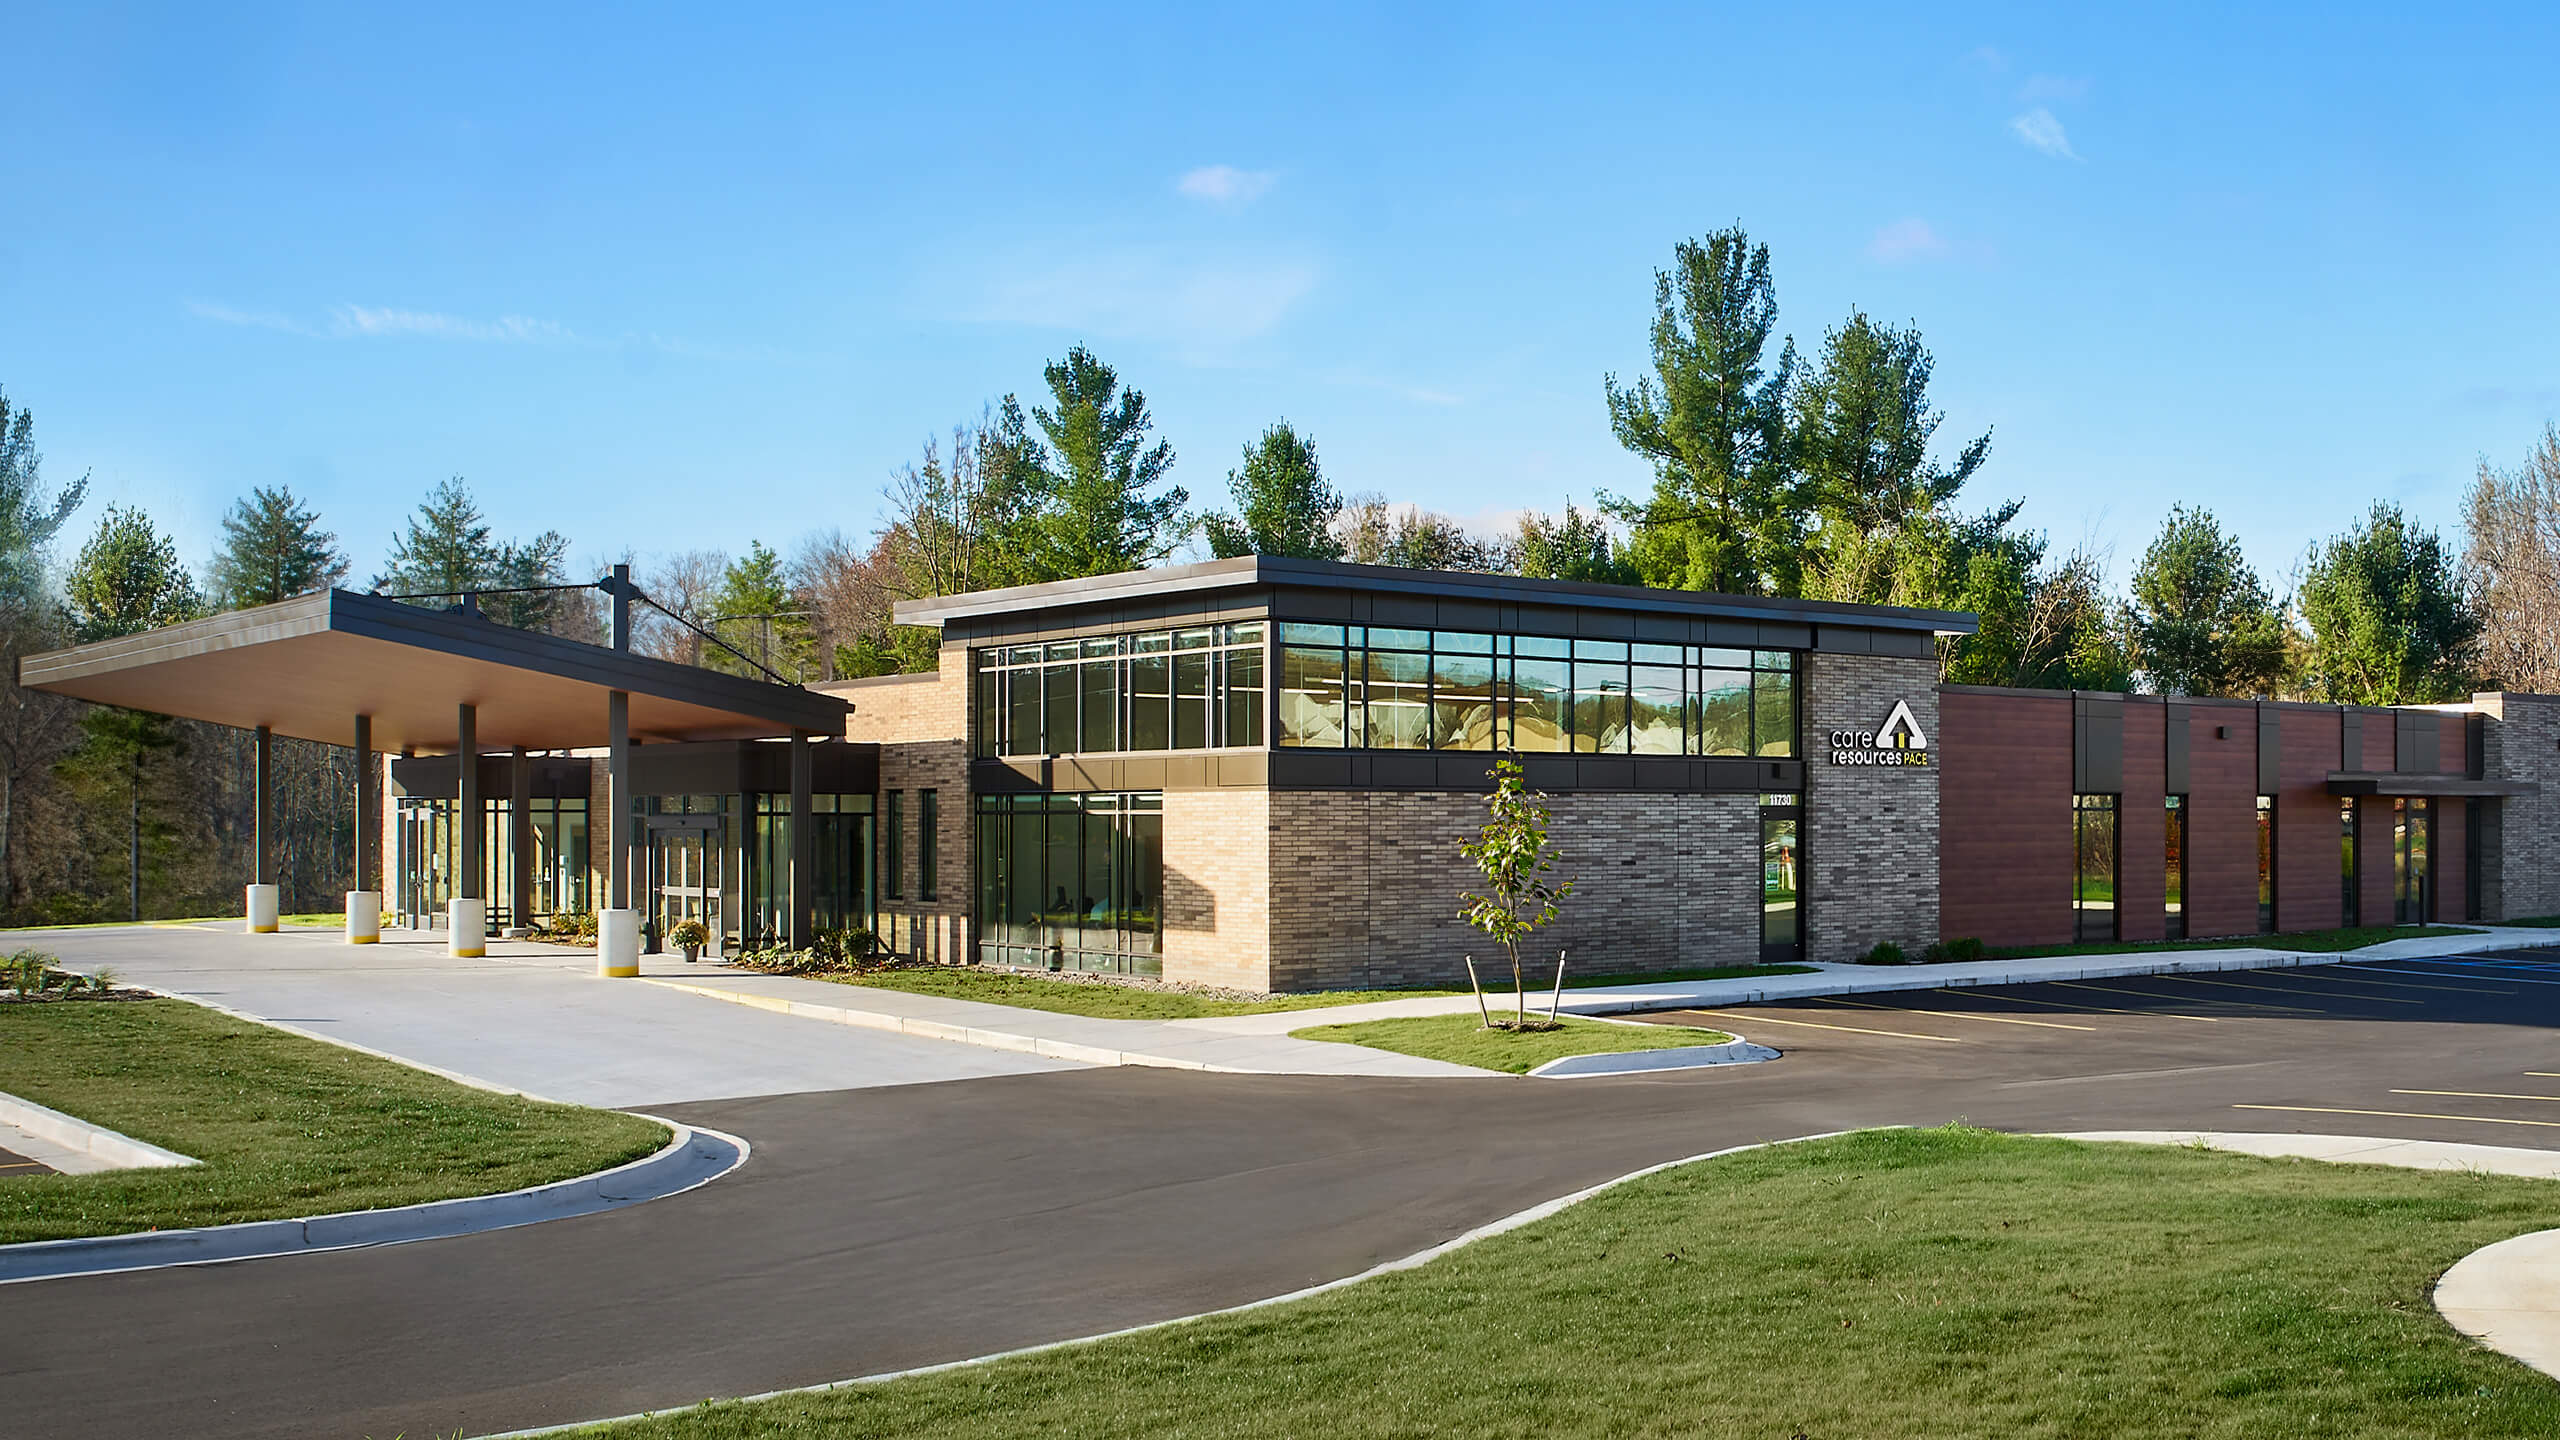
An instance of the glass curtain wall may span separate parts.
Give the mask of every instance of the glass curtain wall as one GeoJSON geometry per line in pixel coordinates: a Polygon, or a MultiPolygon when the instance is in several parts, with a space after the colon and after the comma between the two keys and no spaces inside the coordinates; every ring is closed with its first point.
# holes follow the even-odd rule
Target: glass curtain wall
{"type": "Polygon", "coordinates": [[[1076,795],[994,795],[978,797],[975,816],[980,957],[983,963],[1048,968],[1054,960],[1068,969],[1151,976],[1162,974],[1161,898],[1164,878],[1161,793],[1099,793],[1076,795]]]}
{"type": "Polygon", "coordinates": [[[2187,922],[2184,901],[2187,884],[2187,797],[2180,795],[2166,796],[2165,817],[2165,938],[2174,940],[2187,938],[2187,922]]]}
{"type": "Polygon", "coordinates": [[[983,757],[1259,746],[1263,744],[1264,625],[1255,622],[984,649],[974,652],[971,729],[974,754],[983,757]]]}
{"type": "Polygon", "coordinates": [[[1788,652],[1288,622],[1281,626],[1278,745],[1295,748],[1420,749],[1592,754],[1792,756],[1797,748],[1795,654],[1788,652]]]}
{"type": "MultiPolygon", "coordinates": [[[[400,797],[397,803],[397,873],[391,910],[407,924],[442,923],[448,902],[459,894],[459,800],[452,797],[400,797]]],[[[592,907],[587,799],[535,797],[530,804],[533,834],[532,921],[592,907]]],[[[484,827],[482,893],[487,903],[488,924],[492,932],[520,923],[512,914],[514,853],[510,798],[483,800],[484,827]]]]}
{"type": "Polygon", "coordinates": [[[2073,796],[2075,849],[2074,906],[2074,939],[2081,942],[2110,941],[2117,938],[2117,796],[2084,794],[2073,796]]]}
{"type": "MultiPolygon", "coordinates": [[[[866,795],[812,794],[814,920],[817,930],[874,929],[877,902],[873,888],[872,796],[866,795]]],[[[744,945],[782,944],[788,936],[791,844],[791,796],[787,793],[758,792],[754,797],[755,825],[745,858],[744,945]]]]}

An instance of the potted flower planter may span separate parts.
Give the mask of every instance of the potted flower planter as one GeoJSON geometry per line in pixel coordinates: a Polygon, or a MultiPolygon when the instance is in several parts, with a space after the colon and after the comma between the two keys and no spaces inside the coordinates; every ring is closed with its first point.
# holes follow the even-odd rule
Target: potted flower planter
{"type": "Polygon", "coordinates": [[[709,939],[707,928],[700,920],[685,919],[670,928],[668,939],[681,950],[687,963],[696,963],[709,939]]]}

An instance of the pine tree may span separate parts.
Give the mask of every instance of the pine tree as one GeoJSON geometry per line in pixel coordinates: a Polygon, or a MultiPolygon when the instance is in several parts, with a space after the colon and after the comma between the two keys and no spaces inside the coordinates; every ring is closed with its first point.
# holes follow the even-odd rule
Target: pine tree
{"type": "Polygon", "coordinates": [[[287,487],[258,487],[234,504],[222,519],[225,540],[212,565],[209,579],[214,603],[225,610],[273,603],[338,583],[350,570],[348,559],[337,549],[335,534],[319,529],[317,513],[304,506],[287,487]]]}
{"type": "Polygon", "coordinates": [[[1213,515],[1204,521],[1212,553],[1220,558],[1259,555],[1339,561],[1345,548],[1332,529],[1344,506],[1343,498],[1324,477],[1313,444],[1283,419],[1244,449],[1242,467],[1229,473],[1229,486],[1237,506],[1237,516],[1213,515]]]}
{"type": "MultiPolygon", "coordinates": [[[[204,609],[193,579],[178,558],[175,547],[138,509],[111,506],[65,579],[65,591],[77,636],[84,641],[108,639],[193,618],[204,609]]],[[[141,919],[145,827],[141,802],[148,756],[178,749],[180,739],[167,716],[100,706],[82,715],[83,744],[65,768],[123,784],[128,813],[127,856],[130,919],[141,919]]],[[[165,841],[169,826],[155,825],[154,834],[165,841]]]]}
{"type": "Polygon", "coordinates": [[[2277,607],[2245,559],[2237,538],[2225,532],[2209,510],[2174,507],[2133,575],[2134,627],[2142,668],[2160,693],[2206,696],[2271,696],[2285,676],[2287,635],[2277,607]]]}
{"type": "Polygon", "coordinates": [[[1044,370],[1054,404],[1025,412],[1010,394],[1000,406],[995,428],[1005,473],[989,478],[1003,491],[1034,497],[1018,531],[1032,581],[1077,578],[1143,568],[1164,558],[1188,533],[1186,490],[1165,481],[1175,456],[1169,442],[1148,443],[1152,424],[1142,392],[1122,387],[1114,370],[1080,346],[1044,370]]]}
{"type": "MultiPolygon", "coordinates": [[[[713,623],[706,627],[768,669],[788,677],[805,673],[813,652],[813,635],[804,609],[791,587],[778,552],[752,539],[747,554],[727,564],[711,603],[713,623]]],[[[713,649],[704,659],[713,668],[742,672],[748,670],[731,654],[713,649]]]]}
{"type": "Polygon", "coordinates": [[[460,475],[439,483],[394,539],[386,569],[372,581],[376,591],[443,596],[490,587],[502,556],[489,526],[460,475]]]}

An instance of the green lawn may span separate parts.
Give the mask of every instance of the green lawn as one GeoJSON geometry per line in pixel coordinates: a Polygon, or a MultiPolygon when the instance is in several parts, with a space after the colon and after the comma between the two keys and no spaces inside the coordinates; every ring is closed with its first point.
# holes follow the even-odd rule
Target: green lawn
{"type": "Polygon", "coordinates": [[[617,1440],[779,1440],[783,1437],[1129,1436],[1483,1437],[2000,1437],[2247,1440],[2276,1436],[2371,1440],[2549,1436],[2560,1432],[2560,1385],[2462,1339],[2429,1306],[2434,1277],[2478,1245],[2560,1223],[2560,1188],[2548,1182],[2266,1160],[2174,1148],[2080,1145],[1953,1129],[1875,1132],[1736,1156],[1651,1177],[1421,1267],[1299,1303],[875,1386],[688,1410],[605,1428],[617,1440]]]}
{"type": "MultiPolygon", "coordinates": [[[[1346,990],[1280,994],[1257,1000],[1235,1000],[1177,990],[1057,979],[1045,974],[994,967],[957,966],[818,976],[834,982],[1099,1018],[1136,1019],[1181,1019],[1281,1012],[1466,993],[1447,989],[1346,990]]],[[[1815,967],[1789,965],[1703,968],[1628,975],[1568,976],[1566,988],[1807,973],[1815,967]]],[[[1542,983],[1532,976],[1532,990],[1552,989],[1552,967],[1542,983]]]]}
{"type": "MultiPolygon", "coordinates": [[[[1309,1027],[1290,1032],[1297,1038],[1342,1042],[1517,1075],[1564,1056],[1724,1044],[1733,1037],[1721,1032],[1687,1027],[1615,1023],[1564,1016],[1561,1030],[1518,1032],[1485,1029],[1477,1012],[1454,1015],[1390,1019],[1309,1027]]],[[[1497,1004],[1491,1012],[1498,1021],[1507,1013],[1497,1004]]]]}
{"type": "Polygon", "coordinates": [[[2164,942],[2099,942],[2045,946],[1993,947],[1985,951],[1989,959],[2012,959],[2063,956],[2144,953],[2202,949],[2258,948],[2310,953],[2344,952],[2392,940],[2478,934],[2478,929],[2460,926],[2364,926],[2336,929],[2233,936],[2164,942]]]}
{"type": "Polygon", "coordinates": [[[207,1162],[197,1167],[0,1179],[0,1243],[320,1214],[490,1193],[589,1173],[649,1154],[666,1142],[665,1127],[632,1115],[550,1104],[476,1090],[396,1063],[237,1020],[180,1000],[0,1005],[0,1089],[207,1162]]]}

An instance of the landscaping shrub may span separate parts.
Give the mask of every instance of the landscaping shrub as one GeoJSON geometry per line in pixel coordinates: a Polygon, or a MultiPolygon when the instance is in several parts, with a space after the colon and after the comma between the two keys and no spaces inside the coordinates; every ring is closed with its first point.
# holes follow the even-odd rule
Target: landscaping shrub
{"type": "Polygon", "coordinates": [[[1900,965],[1906,963],[1905,953],[1899,945],[1889,941],[1880,942],[1862,955],[1859,963],[1871,965],[1900,965]]]}
{"type": "Polygon", "coordinates": [[[1944,942],[1948,960],[1958,963],[1970,963],[1988,958],[1986,948],[1981,939],[1974,937],[1961,937],[1944,942]]]}

